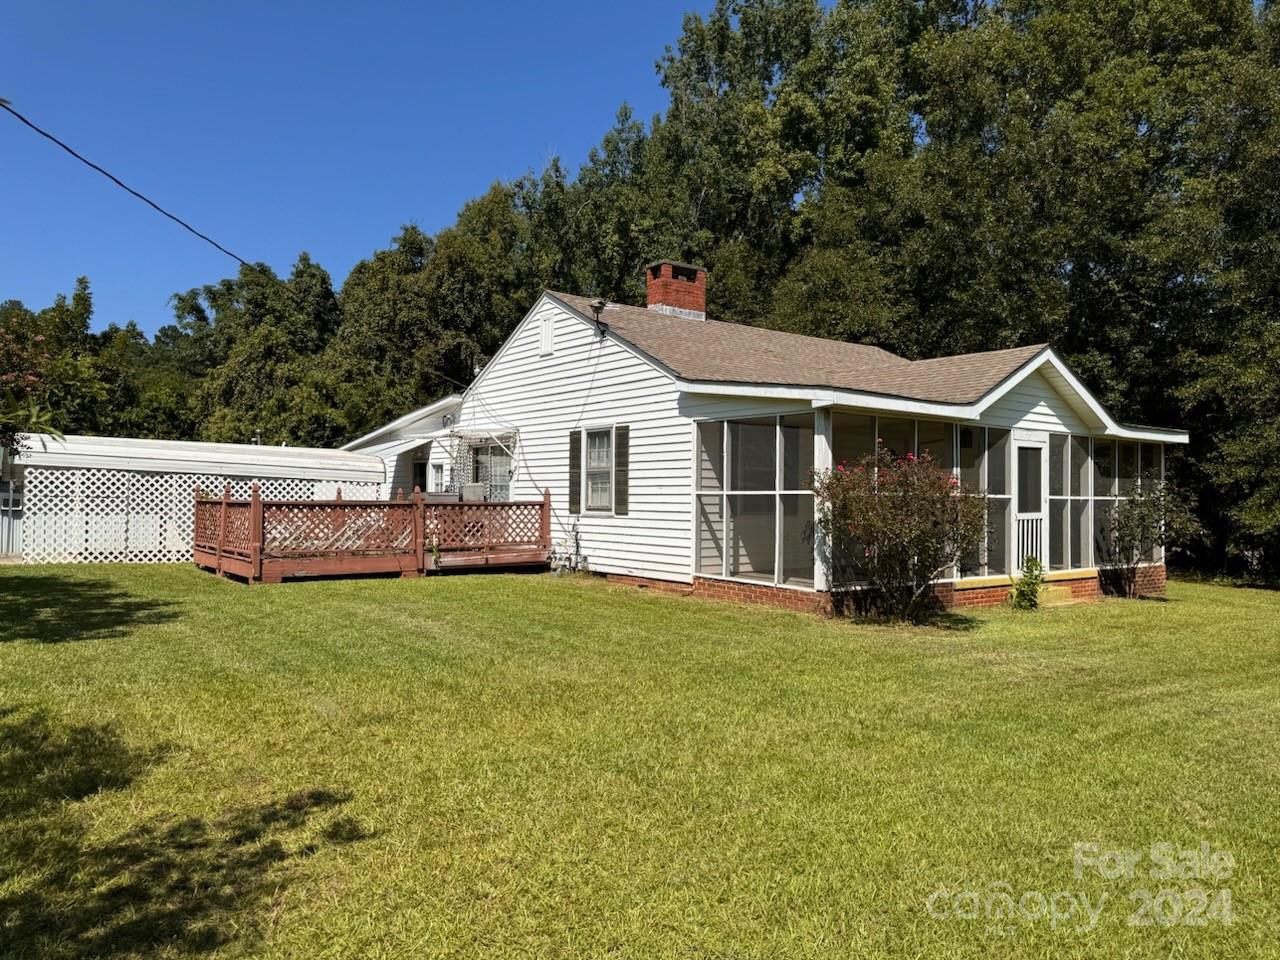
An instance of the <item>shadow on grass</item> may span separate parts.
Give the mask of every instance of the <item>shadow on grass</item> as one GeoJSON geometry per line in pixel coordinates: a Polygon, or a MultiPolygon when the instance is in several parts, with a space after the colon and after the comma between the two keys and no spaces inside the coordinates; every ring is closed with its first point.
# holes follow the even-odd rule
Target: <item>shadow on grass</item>
{"type": "Polygon", "coordinates": [[[49,643],[122,637],[135,626],[167,622],[177,617],[179,605],[173,602],[139,597],[121,588],[111,580],[51,575],[47,576],[18,576],[6,578],[0,596],[0,642],[18,640],[49,643]]]}
{"type": "Polygon", "coordinates": [[[932,612],[921,621],[921,625],[948,631],[966,632],[975,629],[979,626],[979,621],[971,616],[947,610],[940,610],[932,612]]]}
{"type": "Polygon", "coordinates": [[[324,844],[345,844],[370,836],[359,821],[336,813],[350,795],[321,789],[304,790],[273,802],[233,807],[210,819],[156,816],[107,841],[93,839],[82,799],[124,788],[164,754],[130,748],[110,726],[60,726],[42,711],[0,709],[0,875],[9,881],[0,897],[0,957],[41,957],[53,960],[195,954],[256,938],[260,916],[288,881],[290,861],[316,853],[324,844]]]}

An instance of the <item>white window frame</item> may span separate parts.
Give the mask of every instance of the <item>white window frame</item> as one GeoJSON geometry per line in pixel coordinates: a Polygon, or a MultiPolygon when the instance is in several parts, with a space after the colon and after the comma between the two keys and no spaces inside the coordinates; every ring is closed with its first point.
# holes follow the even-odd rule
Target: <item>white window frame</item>
{"type": "Polygon", "coordinates": [[[545,315],[541,318],[540,327],[540,356],[545,357],[554,355],[554,342],[555,334],[554,317],[550,315],[545,315]]]}
{"type": "Polygon", "coordinates": [[[445,488],[444,485],[444,467],[442,463],[434,463],[430,465],[431,469],[431,478],[432,492],[443,492],[445,488]]]}
{"type": "Polygon", "coordinates": [[[616,506],[616,424],[603,424],[585,425],[581,428],[582,434],[582,458],[581,501],[583,514],[601,517],[614,515],[616,506]],[[590,434],[609,433],[609,502],[607,507],[590,507],[590,476],[592,472],[589,463],[590,447],[589,440],[590,434]]]}

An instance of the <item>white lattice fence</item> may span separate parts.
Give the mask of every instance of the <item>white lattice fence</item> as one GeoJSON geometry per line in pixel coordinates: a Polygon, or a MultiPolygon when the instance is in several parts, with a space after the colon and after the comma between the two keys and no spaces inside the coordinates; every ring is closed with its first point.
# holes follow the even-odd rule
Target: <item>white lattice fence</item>
{"type": "MultiPolygon", "coordinates": [[[[23,560],[27,563],[64,562],[183,562],[191,560],[194,491],[197,486],[212,495],[220,495],[226,482],[230,482],[233,499],[248,499],[253,478],[97,469],[32,468],[24,472],[23,560]]],[[[268,478],[259,480],[263,499],[331,500],[340,485],[345,499],[361,500],[379,499],[383,492],[381,483],[324,481],[299,478],[268,478]]]]}

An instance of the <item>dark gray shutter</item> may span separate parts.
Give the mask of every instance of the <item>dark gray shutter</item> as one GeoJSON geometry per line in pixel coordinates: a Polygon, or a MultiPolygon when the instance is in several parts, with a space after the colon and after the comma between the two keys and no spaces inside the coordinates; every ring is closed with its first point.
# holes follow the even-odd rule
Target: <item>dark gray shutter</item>
{"type": "Polygon", "coordinates": [[[581,510],[582,466],[582,430],[570,430],[569,435],[569,490],[568,494],[569,510],[570,514],[579,514],[581,510]]]}
{"type": "Polygon", "coordinates": [[[623,515],[628,514],[629,491],[629,426],[619,425],[614,428],[614,514],[623,515]]]}

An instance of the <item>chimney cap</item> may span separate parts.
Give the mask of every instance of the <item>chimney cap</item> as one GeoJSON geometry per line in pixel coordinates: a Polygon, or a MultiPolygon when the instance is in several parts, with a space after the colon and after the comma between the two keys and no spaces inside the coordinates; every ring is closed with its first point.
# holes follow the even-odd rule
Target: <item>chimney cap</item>
{"type": "Polygon", "coordinates": [[[706,268],[701,266],[671,259],[660,259],[646,265],[645,269],[648,270],[665,265],[669,265],[683,269],[706,273],[706,268]]]}

